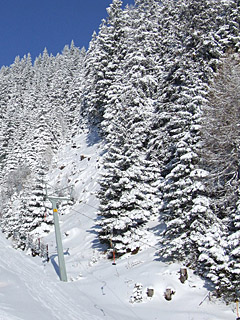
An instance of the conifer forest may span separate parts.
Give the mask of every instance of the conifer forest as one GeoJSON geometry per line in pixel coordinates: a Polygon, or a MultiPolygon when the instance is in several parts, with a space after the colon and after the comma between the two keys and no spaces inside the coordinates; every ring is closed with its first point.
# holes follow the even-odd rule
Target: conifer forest
{"type": "Polygon", "coordinates": [[[97,131],[104,145],[103,162],[98,195],[99,203],[97,224],[98,239],[110,249],[114,246],[117,258],[130,251],[136,255],[141,248],[141,243],[148,241],[147,222],[152,219],[158,220],[161,227],[158,231],[160,238],[156,255],[161,261],[172,262],[180,261],[210,282],[216,295],[224,298],[226,302],[233,301],[237,293],[240,277],[240,89],[240,0],[135,0],[135,5],[122,8],[122,0],[114,0],[107,10],[108,18],[101,23],[98,33],[94,33],[87,50],[78,48],[72,43],[55,56],[48,53],[47,48],[33,62],[29,54],[21,58],[17,57],[12,65],[2,67],[0,71],[0,202],[1,228],[7,238],[15,239],[15,246],[24,250],[30,233],[44,222],[45,210],[45,176],[53,165],[53,156],[57,150],[82,130],[97,131]]]}

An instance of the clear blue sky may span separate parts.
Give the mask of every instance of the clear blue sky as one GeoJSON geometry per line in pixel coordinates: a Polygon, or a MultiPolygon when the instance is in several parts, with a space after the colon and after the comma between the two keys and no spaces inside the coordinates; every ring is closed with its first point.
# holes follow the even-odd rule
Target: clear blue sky
{"type": "MultiPolygon", "coordinates": [[[[70,45],[72,39],[77,47],[81,47],[85,46],[87,48],[94,30],[98,32],[98,28],[102,19],[107,17],[106,9],[112,1],[110,0],[16,0],[1,0],[0,13],[0,68],[2,65],[9,66],[14,62],[15,57],[19,55],[22,58],[25,54],[30,53],[33,61],[46,47],[49,53],[55,55],[62,50],[66,44],[70,45]]],[[[123,0],[123,7],[127,4],[133,4],[135,0],[123,0]]]]}

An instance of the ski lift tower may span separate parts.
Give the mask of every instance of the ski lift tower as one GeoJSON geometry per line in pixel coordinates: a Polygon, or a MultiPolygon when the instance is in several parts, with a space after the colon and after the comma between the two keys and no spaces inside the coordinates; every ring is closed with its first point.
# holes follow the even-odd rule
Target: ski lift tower
{"type": "MultiPolygon", "coordinates": [[[[66,200],[68,201],[72,200],[71,194],[67,197],[62,197],[54,195],[48,195],[47,186],[46,187],[46,199],[48,199],[52,204],[53,215],[54,219],[55,233],[57,247],[58,259],[60,276],[60,280],[66,282],[67,282],[67,276],[65,263],[63,250],[62,239],[60,231],[59,220],[57,205],[58,202],[66,200]]],[[[68,189],[70,188],[66,188],[64,189],[68,189]]]]}

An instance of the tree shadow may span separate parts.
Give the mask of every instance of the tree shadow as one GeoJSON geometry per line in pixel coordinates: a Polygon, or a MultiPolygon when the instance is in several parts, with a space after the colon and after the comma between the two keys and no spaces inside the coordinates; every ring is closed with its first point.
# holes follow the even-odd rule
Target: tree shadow
{"type": "Polygon", "coordinates": [[[55,260],[55,259],[58,255],[56,253],[54,256],[53,254],[50,258],[50,260],[56,273],[60,279],[60,273],[59,266],[55,260]]]}
{"type": "Polygon", "coordinates": [[[86,141],[87,142],[87,146],[92,146],[97,143],[101,141],[102,139],[99,134],[99,129],[95,126],[90,126],[86,141]]]}
{"type": "Polygon", "coordinates": [[[98,231],[100,228],[100,226],[93,226],[91,229],[87,230],[87,232],[95,235],[95,237],[93,241],[92,242],[92,248],[95,249],[100,252],[106,252],[106,251],[108,248],[109,247],[105,244],[101,243],[98,236],[99,232],[98,231]]]}
{"type": "MultiPolygon", "coordinates": [[[[59,264],[55,261],[57,260],[55,260],[57,256],[58,258],[58,254],[54,254],[52,255],[51,255],[49,259],[51,262],[55,271],[59,278],[60,280],[60,273],[59,264]]],[[[66,251],[65,249],[64,256],[66,255],[70,255],[69,253],[69,249],[67,249],[66,251]]]]}
{"type": "Polygon", "coordinates": [[[161,222],[159,222],[159,224],[153,227],[149,228],[148,227],[148,231],[149,231],[157,236],[159,236],[164,232],[162,231],[166,230],[166,226],[165,223],[161,222]]]}

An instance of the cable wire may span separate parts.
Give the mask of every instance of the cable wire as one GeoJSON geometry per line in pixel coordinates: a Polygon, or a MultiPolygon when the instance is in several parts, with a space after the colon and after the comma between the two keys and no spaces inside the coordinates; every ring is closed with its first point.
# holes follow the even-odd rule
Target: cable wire
{"type": "MultiPolygon", "coordinates": [[[[70,209],[73,211],[82,215],[95,222],[96,222],[96,217],[95,219],[90,217],[87,215],[77,210],[73,209],[70,209]]],[[[160,250],[160,248],[155,247],[157,246],[151,245],[150,244],[145,242],[141,240],[136,240],[139,242],[148,246],[149,247],[154,248],[156,250],[160,250]]],[[[154,235],[155,235],[155,233],[150,231],[146,231],[148,232],[154,235]]]]}
{"type": "MultiPolygon", "coordinates": [[[[97,210],[98,212],[99,208],[97,208],[85,202],[82,202],[82,204],[84,204],[88,206],[97,210]]],[[[81,201],[81,200],[80,199],[80,201],[81,201]]]]}
{"type": "Polygon", "coordinates": [[[71,210],[82,215],[95,222],[96,220],[97,219],[92,218],[85,214],[79,211],[72,208],[71,209],[71,210]]]}

